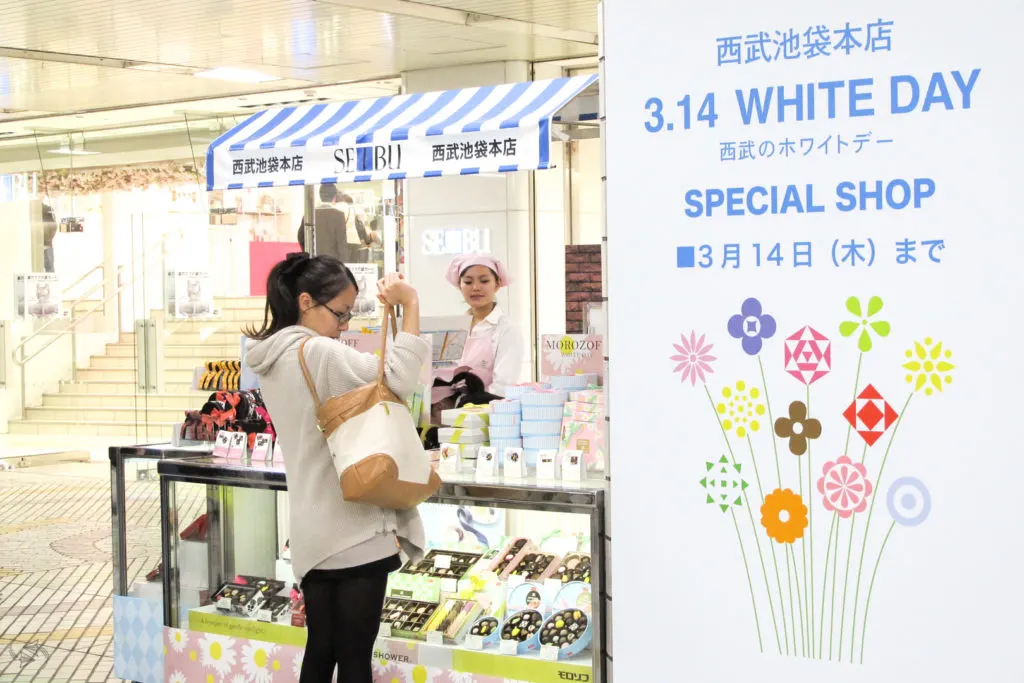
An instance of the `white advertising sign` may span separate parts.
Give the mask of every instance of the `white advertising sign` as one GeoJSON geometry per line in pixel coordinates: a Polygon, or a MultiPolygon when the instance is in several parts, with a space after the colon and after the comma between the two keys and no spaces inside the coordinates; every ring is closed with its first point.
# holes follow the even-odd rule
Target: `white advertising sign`
{"type": "Polygon", "coordinates": [[[1023,102],[1020,52],[1011,34],[1024,19],[1024,4],[982,0],[968,6],[873,0],[847,3],[722,1],[683,15],[673,0],[604,3],[609,320],[612,527],[615,675],[622,680],[760,681],[785,683],[997,680],[1016,670],[1024,599],[1019,580],[1024,559],[1017,381],[1024,373],[1018,339],[1024,233],[1019,205],[1024,143],[1017,133],[1023,102]],[[658,197],[657,221],[643,240],[635,239],[637,197],[658,197]],[[648,633],[673,633],[672,664],[652,663],[648,633]],[[671,592],[648,580],[652,562],[675,568],[671,592]],[[670,526],[677,542],[664,544],[664,526],[635,524],[639,511],[670,526]]]}
{"type": "Polygon", "coordinates": [[[165,301],[167,314],[177,318],[210,317],[220,313],[214,309],[213,285],[209,273],[204,271],[167,271],[165,283],[165,301]]]}
{"type": "Polygon", "coordinates": [[[61,291],[57,275],[52,273],[20,273],[14,275],[14,291],[16,315],[20,318],[34,319],[60,317],[62,313],[61,291]]]}

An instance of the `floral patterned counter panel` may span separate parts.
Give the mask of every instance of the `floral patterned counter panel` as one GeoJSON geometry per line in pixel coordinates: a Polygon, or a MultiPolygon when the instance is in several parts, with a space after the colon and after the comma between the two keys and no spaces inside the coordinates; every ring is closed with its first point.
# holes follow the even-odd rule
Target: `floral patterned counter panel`
{"type": "MultiPolygon", "coordinates": [[[[177,629],[165,628],[164,639],[165,661],[165,682],[170,683],[298,683],[302,664],[303,648],[177,629]]],[[[461,672],[420,665],[411,661],[413,657],[394,656],[400,645],[393,645],[372,662],[374,683],[523,683],[512,679],[461,672]]]]}

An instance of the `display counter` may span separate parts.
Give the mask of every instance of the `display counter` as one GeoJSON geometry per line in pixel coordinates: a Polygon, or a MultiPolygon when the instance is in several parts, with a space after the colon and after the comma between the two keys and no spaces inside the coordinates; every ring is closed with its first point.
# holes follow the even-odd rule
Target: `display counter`
{"type": "Polygon", "coordinates": [[[113,588],[115,675],[122,679],[148,683],[163,682],[163,584],[160,576],[162,551],[160,527],[160,501],[156,462],[170,458],[181,459],[208,456],[212,449],[211,445],[191,448],[179,448],[163,445],[111,447],[109,451],[111,486],[111,544],[113,588]]]}
{"type": "MultiPolygon", "coordinates": [[[[603,620],[605,488],[604,480],[576,482],[491,479],[478,481],[473,475],[446,475],[441,491],[420,507],[428,540],[427,557],[419,563],[407,563],[390,578],[373,663],[375,681],[499,683],[506,680],[536,683],[604,680],[605,624],[603,620]]],[[[304,607],[290,567],[287,485],[283,465],[206,457],[164,458],[159,463],[164,574],[165,673],[178,681],[206,681],[209,674],[227,680],[237,673],[254,680],[297,681],[305,640],[304,607]]]]}

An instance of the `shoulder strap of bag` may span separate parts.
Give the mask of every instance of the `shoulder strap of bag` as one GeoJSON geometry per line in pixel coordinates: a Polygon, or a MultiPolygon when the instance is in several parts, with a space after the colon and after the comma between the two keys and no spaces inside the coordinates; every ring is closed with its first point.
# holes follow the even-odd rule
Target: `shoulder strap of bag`
{"type": "Polygon", "coordinates": [[[377,384],[384,387],[384,382],[386,355],[388,332],[388,326],[390,325],[393,335],[397,336],[398,331],[397,324],[397,317],[392,306],[389,303],[385,308],[385,317],[382,327],[382,344],[379,362],[377,384]]]}
{"type": "Polygon", "coordinates": [[[318,413],[320,409],[321,405],[316,389],[308,368],[304,354],[304,348],[309,339],[307,338],[300,343],[299,352],[299,362],[305,381],[313,399],[318,413]]]}

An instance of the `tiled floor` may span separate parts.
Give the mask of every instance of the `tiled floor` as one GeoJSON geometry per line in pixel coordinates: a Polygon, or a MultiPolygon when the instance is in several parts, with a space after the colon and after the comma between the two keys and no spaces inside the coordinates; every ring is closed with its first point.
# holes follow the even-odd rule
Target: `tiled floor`
{"type": "MultiPolygon", "coordinates": [[[[113,657],[110,477],[108,464],[101,461],[0,471],[0,683],[113,681],[113,657]]],[[[127,477],[129,585],[157,565],[160,557],[159,490],[155,480],[127,477]]]]}

